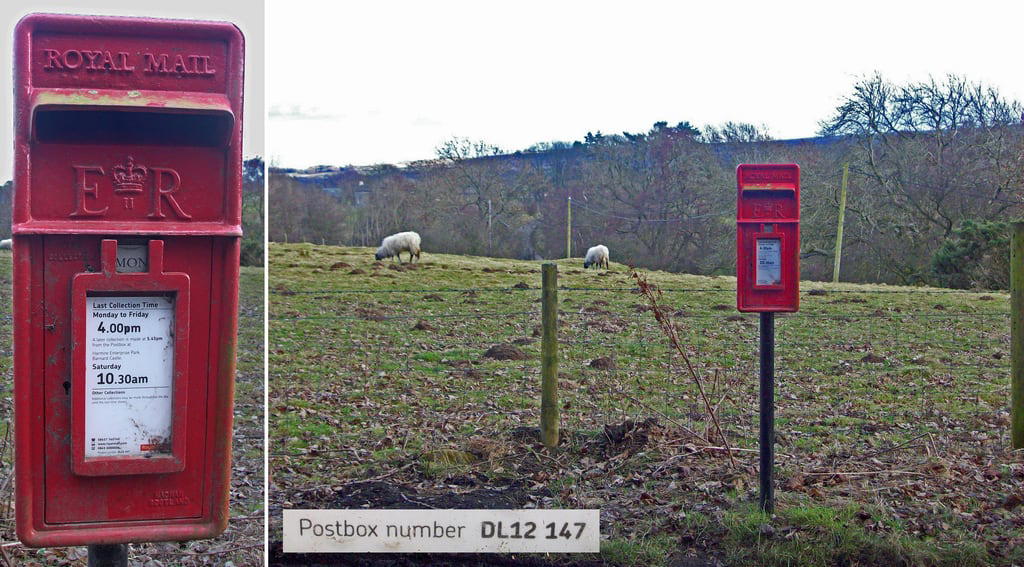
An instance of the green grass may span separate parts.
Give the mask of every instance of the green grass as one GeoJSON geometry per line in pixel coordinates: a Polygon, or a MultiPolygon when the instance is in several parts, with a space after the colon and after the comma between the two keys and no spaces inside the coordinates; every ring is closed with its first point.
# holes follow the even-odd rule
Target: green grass
{"type": "Polygon", "coordinates": [[[927,542],[899,535],[881,535],[864,530],[855,520],[858,514],[866,514],[853,505],[840,508],[821,506],[795,506],[781,510],[778,517],[771,521],[765,514],[751,508],[729,512],[724,516],[722,541],[729,565],[746,565],[806,567],[825,565],[923,565],[946,566],[987,565],[989,556],[982,545],[973,541],[969,533],[957,533],[959,543],[927,542]]]}
{"type": "Polygon", "coordinates": [[[549,455],[510,437],[512,430],[539,425],[539,262],[426,253],[416,269],[394,269],[391,262],[375,263],[369,248],[271,244],[270,251],[271,468],[283,494],[360,479],[364,471],[409,464],[392,482],[439,484],[472,472],[497,485],[514,480],[553,490],[552,506],[601,508],[610,515],[601,558],[623,564],[654,565],[667,562],[673,553],[725,556],[750,564],[800,564],[797,555],[838,561],[830,534],[840,524],[878,557],[911,557],[909,564],[942,565],[948,555],[963,564],[1017,562],[1012,543],[1024,548],[1021,524],[1000,503],[1024,487],[1024,455],[1006,452],[1009,346],[1009,295],[890,286],[802,282],[801,313],[776,317],[778,517],[773,522],[777,533],[792,525],[795,536],[778,541],[744,537],[757,487],[757,316],[735,319],[735,278],[649,272],[648,279],[665,290],[662,298],[714,399],[730,444],[741,449],[734,470],[721,452],[686,450],[704,445],[681,428],[706,432],[703,404],[680,362],[672,353],[624,266],[613,264],[610,271],[583,270],[579,259],[559,260],[561,425],[566,444],[549,455]],[[656,417],[664,428],[642,446],[595,454],[606,425],[656,417]],[[437,450],[469,450],[475,437],[503,446],[503,454],[466,464],[439,464],[423,456],[437,450]],[[527,359],[498,361],[481,356],[490,346],[515,341],[527,359]],[[616,370],[593,370],[589,362],[605,355],[615,360],[616,370]],[[330,452],[332,467],[321,467],[311,451],[330,452]],[[986,525],[982,547],[969,546],[978,525],[986,525]],[[698,533],[691,516],[709,520],[698,533]],[[994,481],[986,470],[1002,471],[994,481]],[[413,330],[418,321],[432,328],[413,330]]]}

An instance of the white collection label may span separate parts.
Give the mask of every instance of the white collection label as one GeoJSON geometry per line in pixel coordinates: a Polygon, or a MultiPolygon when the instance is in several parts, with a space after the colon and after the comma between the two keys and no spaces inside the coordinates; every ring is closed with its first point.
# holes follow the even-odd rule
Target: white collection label
{"type": "Polygon", "coordinates": [[[85,457],[137,456],[170,453],[172,420],[172,410],[174,299],[166,296],[86,296],[85,457]]]}
{"type": "Polygon", "coordinates": [[[423,553],[427,552],[474,553],[549,552],[600,552],[599,510],[552,510],[532,509],[510,510],[354,510],[283,510],[283,545],[285,553],[423,553]]]}
{"type": "Polygon", "coordinates": [[[756,264],[755,285],[764,286],[781,284],[781,240],[776,238],[770,239],[756,239],[756,264]]]}

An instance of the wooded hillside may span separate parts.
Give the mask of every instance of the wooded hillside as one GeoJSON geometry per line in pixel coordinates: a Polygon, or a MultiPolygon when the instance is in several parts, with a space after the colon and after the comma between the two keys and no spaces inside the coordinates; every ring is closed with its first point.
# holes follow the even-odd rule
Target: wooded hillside
{"type": "Polygon", "coordinates": [[[408,229],[421,233],[425,251],[533,259],[566,257],[568,205],[571,196],[571,246],[573,256],[582,256],[588,246],[606,243],[615,261],[651,268],[699,274],[722,274],[734,271],[735,166],[740,163],[796,162],[802,169],[802,271],[804,279],[831,279],[843,165],[850,164],[841,279],[845,281],[1000,288],[1008,286],[1008,220],[1024,216],[1022,105],[1005,99],[994,89],[952,75],[944,80],[897,85],[877,76],[862,80],[821,125],[820,138],[774,141],[759,126],[732,123],[698,129],[686,121],[673,126],[658,121],[647,133],[612,135],[589,132],[583,141],[542,143],[510,154],[483,142],[455,138],[438,147],[436,158],[398,166],[344,167],[317,166],[303,171],[270,169],[270,240],[375,246],[387,234],[408,229]]]}

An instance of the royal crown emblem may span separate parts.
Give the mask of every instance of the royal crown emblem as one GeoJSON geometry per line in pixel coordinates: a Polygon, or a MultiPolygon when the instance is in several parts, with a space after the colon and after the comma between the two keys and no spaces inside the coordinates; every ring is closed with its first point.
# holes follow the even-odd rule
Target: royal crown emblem
{"type": "Polygon", "coordinates": [[[143,187],[147,174],[146,166],[136,165],[132,156],[128,156],[124,164],[114,166],[112,175],[114,192],[119,194],[130,193],[138,193],[143,191],[143,187]]]}

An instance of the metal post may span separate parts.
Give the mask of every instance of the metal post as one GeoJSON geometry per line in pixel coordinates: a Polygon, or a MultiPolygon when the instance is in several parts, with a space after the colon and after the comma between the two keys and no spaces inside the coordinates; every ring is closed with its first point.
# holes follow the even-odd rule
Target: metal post
{"type": "Polygon", "coordinates": [[[1010,253],[1011,271],[1011,434],[1012,446],[1015,450],[1024,448],[1024,221],[1014,222],[1010,253]]]}
{"type": "Polygon", "coordinates": [[[773,473],[775,435],[774,434],[774,312],[761,312],[760,317],[760,468],[759,472],[760,482],[760,510],[772,515],[774,508],[773,473]]]}
{"type": "Polygon", "coordinates": [[[542,265],[542,358],[541,435],[541,439],[546,447],[557,447],[559,436],[559,412],[557,396],[558,366],[557,318],[558,305],[557,294],[557,264],[546,263],[542,265]]]}
{"type": "Polygon", "coordinates": [[[128,567],[128,544],[108,544],[106,545],[88,545],[88,567],[128,567]]]}
{"type": "Polygon", "coordinates": [[[849,164],[844,162],[843,169],[839,209],[837,233],[834,258],[833,283],[837,283],[839,279],[842,249],[842,244],[847,193],[847,188],[849,164]]]}
{"type": "Polygon", "coordinates": [[[569,195],[567,203],[567,226],[566,249],[566,258],[571,258],[571,195],[569,195]]]}

